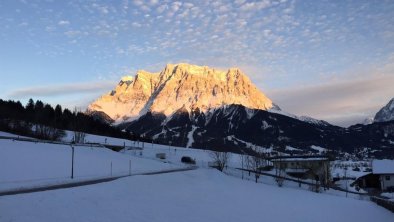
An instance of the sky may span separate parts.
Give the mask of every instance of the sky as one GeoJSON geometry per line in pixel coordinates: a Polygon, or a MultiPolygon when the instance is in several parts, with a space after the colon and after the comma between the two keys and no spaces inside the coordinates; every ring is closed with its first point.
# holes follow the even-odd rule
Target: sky
{"type": "Polygon", "coordinates": [[[203,0],[174,1],[164,0],[106,0],[1,0],[0,5],[0,98],[26,101],[30,98],[39,99],[52,104],[60,104],[64,107],[85,107],[96,98],[114,88],[122,76],[133,75],[140,69],[157,72],[167,64],[184,62],[224,69],[237,66],[246,73],[255,85],[285,111],[298,115],[305,115],[324,120],[337,125],[347,126],[371,117],[394,96],[394,0],[321,1],[315,0],[240,0],[227,1],[203,0]]]}

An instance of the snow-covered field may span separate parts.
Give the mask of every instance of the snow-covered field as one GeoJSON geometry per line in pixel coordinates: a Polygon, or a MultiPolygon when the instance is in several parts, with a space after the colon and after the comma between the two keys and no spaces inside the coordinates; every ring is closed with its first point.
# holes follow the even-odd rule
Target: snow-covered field
{"type": "MultiPolygon", "coordinates": [[[[88,134],[86,134],[85,137],[85,143],[96,143],[113,145],[122,146],[134,146],[138,144],[133,141],[127,140],[125,139],[115,138],[104,136],[88,134]]],[[[65,131],[66,133],[65,137],[62,138],[62,141],[67,142],[72,142],[73,140],[74,133],[71,131],[65,131]]]]}
{"type": "Polygon", "coordinates": [[[70,180],[71,174],[72,150],[69,145],[65,145],[42,143],[37,143],[8,140],[1,139],[0,142],[0,191],[20,188],[53,184],[96,178],[125,175],[129,174],[129,164],[131,164],[131,174],[168,169],[179,167],[172,164],[160,162],[161,161],[140,158],[111,151],[105,148],[94,148],[83,146],[75,146],[74,158],[74,180],[70,180]]]}
{"type": "Polygon", "coordinates": [[[216,170],[210,169],[199,169],[199,170],[158,175],[129,177],[106,183],[74,188],[11,196],[0,197],[0,221],[55,221],[59,222],[78,221],[172,221],[224,221],[228,222],[235,221],[301,221],[305,222],[312,221],[367,221],[391,222],[394,217],[392,213],[371,202],[333,196],[317,194],[312,192],[259,184],[224,175],[216,170]]]}
{"type": "MultiPolygon", "coordinates": [[[[180,162],[181,156],[189,156],[195,159],[200,168],[194,171],[180,172],[165,174],[127,177],[109,182],[72,188],[0,197],[0,221],[120,221],[294,221],[392,221],[394,216],[391,212],[369,201],[343,197],[339,191],[330,190],[323,193],[316,193],[309,191],[307,185],[298,187],[298,183],[286,181],[283,187],[278,187],[272,177],[264,176],[259,178],[259,183],[253,183],[253,175],[244,175],[248,180],[241,180],[241,172],[232,167],[241,167],[241,159],[239,155],[232,154],[229,168],[225,174],[213,169],[208,169],[208,163],[213,160],[209,151],[152,144],[144,144],[144,150],[125,150],[118,153],[104,148],[94,148],[83,146],[75,146],[75,180],[110,177],[112,161],[112,176],[128,174],[130,160],[133,175],[137,173],[179,168],[185,166],[180,162]],[[158,153],[166,153],[166,162],[162,162],[154,156],[158,153]]],[[[0,139],[0,191],[19,188],[63,183],[71,181],[71,147],[67,145],[25,142],[0,139]]],[[[142,148],[142,144],[107,137],[107,144],[123,145],[125,142],[142,148]]],[[[105,143],[105,137],[89,135],[90,142],[105,143]]]]}

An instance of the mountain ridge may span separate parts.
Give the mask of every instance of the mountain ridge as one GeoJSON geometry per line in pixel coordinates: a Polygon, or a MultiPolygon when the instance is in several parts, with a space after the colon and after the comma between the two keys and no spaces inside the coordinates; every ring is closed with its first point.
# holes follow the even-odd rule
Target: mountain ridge
{"type": "Polygon", "coordinates": [[[394,98],[392,98],[388,103],[377,112],[375,116],[373,121],[376,122],[384,122],[394,120],[394,98]]]}

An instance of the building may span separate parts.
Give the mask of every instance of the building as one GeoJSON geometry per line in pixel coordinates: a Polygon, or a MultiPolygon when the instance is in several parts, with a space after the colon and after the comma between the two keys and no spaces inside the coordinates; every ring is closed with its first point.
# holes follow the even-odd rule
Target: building
{"type": "Polygon", "coordinates": [[[281,177],[283,172],[291,176],[300,178],[305,179],[310,179],[314,180],[319,181],[321,185],[325,185],[325,186],[329,185],[330,175],[329,171],[330,167],[329,158],[326,156],[277,156],[279,157],[274,157],[270,159],[270,160],[281,177]]]}
{"type": "Polygon", "coordinates": [[[357,180],[357,184],[361,187],[365,189],[376,189],[384,191],[391,190],[389,191],[394,191],[394,160],[373,160],[372,163],[372,173],[367,174],[358,178],[357,180]]]}
{"type": "Polygon", "coordinates": [[[390,190],[394,190],[394,160],[374,160],[372,163],[372,173],[379,176],[380,187],[382,191],[390,190]]]}

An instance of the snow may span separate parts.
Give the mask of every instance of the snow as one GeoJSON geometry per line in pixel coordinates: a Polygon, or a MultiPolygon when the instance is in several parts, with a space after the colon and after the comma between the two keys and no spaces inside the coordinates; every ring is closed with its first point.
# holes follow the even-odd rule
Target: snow
{"type": "Polygon", "coordinates": [[[394,160],[390,160],[384,159],[386,160],[373,160],[372,163],[372,169],[374,174],[394,174],[394,160]]]}
{"type": "Polygon", "coordinates": [[[198,127],[197,127],[193,125],[191,130],[188,134],[187,136],[188,138],[188,142],[186,146],[187,147],[191,147],[194,142],[194,140],[193,136],[195,131],[198,127]]]}
{"type": "Polygon", "coordinates": [[[121,81],[125,82],[129,81],[133,81],[134,77],[132,76],[123,76],[121,79],[121,81]]]}
{"type": "Polygon", "coordinates": [[[324,152],[328,149],[319,146],[313,145],[309,148],[316,150],[320,153],[324,152]]]}
{"type": "MultiPolygon", "coordinates": [[[[208,169],[208,164],[212,160],[211,151],[144,143],[144,150],[124,150],[118,153],[104,148],[94,148],[83,146],[75,146],[75,180],[82,180],[87,178],[106,177],[110,176],[110,163],[113,162],[113,175],[128,175],[128,166],[130,159],[132,164],[132,173],[147,172],[184,167],[180,162],[181,156],[189,156],[197,161],[198,170],[165,174],[140,176],[136,175],[104,183],[72,188],[0,197],[0,221],[98,221],[227,221],[351,221],[392,221],[392,213],[372,202],[355,199],[358,195],[349,194],[349,198],[345,198],[342,192],[332,190],[316,193],[309,191],[306,185],[299,187],[297,182],[286,181],[283,187],[278,187],[273,177],[261,176],[257,184],[252,182],[254,175],[248,176],[244,171],[246,181],[241,179],[241,171],[234,169],[241,166],[241,157],[235,153],[231,155],[228,168],[224,174],[214,169],[208,169]],[[155,153],[166,153],[166,162],[162,162],[155,158],[155,153]]],[[[71,147],[66,145],[27,142],[8,140],[0,140],[0,190],[13,189],[27,186],[66,182],[70,181],[71,147]]],[[[90,142],[103,142],[104,137],[90,135],[90,142]]],[[[107,137],[107,142],[122,144],[122,140],[107,137]]]]}
{"type": "Polygon", "coordinates": [[[6,132],[4,132],[0,131],[0,137],[8,137],[21,138],[32,139],[29,137],[20,136],[18,135],[6,132]]]}
{"type": "Polygon", "coordinates": [[[245,107],[245,110],[247,115],[247,119],[250,120],[255,114],[256,113],[255,110],[251,109],[245,107]]]}
{"type": "Polygon", "coordinates": [[[296,158],[297,157],[292,158],[293,157],[289,156],[291,158],[284,157],[285,158],[276,157],[271,160],[271,161],[276,162],[283,162],[300,161],[317,161],[328,160],[328,158],[316,157],[307,158],[302,157],[296,158]]]}
{"type": "Polygon", "coordinates": [[[264,129],[264,130],[269,128],[270,127],[271,127],[267,122],[263,120],[262,123],[262,124],[261,128],[264,129]]]}
{"type": "Polygon", "coordinates": [[[286,116],[292,118],[297,119],[301,121],[316,125],[326,125],[327,123],[321,120],[315,119],[311,117],[307,116],[298,116],[284,111],[279,109],[269,109],[268,112],[274,113],[286,116]]]}
{"type": "MultiPolygon", "coordinates": [[[[102,136],[89,134],[86,134],[85,139],[85,143],[98,143],[111,145],[120,146],[125,146],[123,145],[130,146],[135,146],[135,143],[136,142],[125,139],[114,138],[106,136],[102,136]]],[[[72,142],[73,140],[73,132],[71,131],[66,131],[66,135],[63,139],[62,137],[62,141],[67,142],[72,142]]]]}
{"type": "MultiPolygon", "coordinates": [[[[26,187],[32,187],[70,182],[71,170],[72,149],[70,145],[65,145],[7,140],[2,139],[0,142],[0,191],[15,189],[26,187]]],[[[105,148],[98,148],[83,146],[75,146],[74,161],[74,170],[75,180],[84,180],[94,178],[111,177],[111,162],[112,164],[112,176],[128,175],[129,171],[129,163],[131,160],[131,165],[132,173],[148,172],[163,169],[169,169],[177,167],[171,164],[159,162],[154,160],[137,158],[133,156],[115,152],[105,148]]]]}
{"type": "Polygon", "coordinates": [[[331,162],[332,167],[331,168],[331,173],[332,177],[341,177],[339,178],[345,177],[345,173],[347,178],[351,178],[355,179],[368,174],[372,172],[365,172],[367,168],[371,168],[370,162],[366,161],[354,161],[348,160],[350,161],[346,161],[336,160],[338,161],[331,162]],[[353,169],[357,167],[361,170],[359,171],[354,171],[353,169]]]}
{"type": "Polygon", "coordinates": [[[285,150],[290,151],[303,151],[301,150],[290,146],[286,146],[285,150]]]}
{"type": "Polygon", "coordinates": [[[366,191],[360,188],[358,191],[356,188],[356,186],[352,185],[355,181],[356,180],[350,179],[342,179],[340,180],[335,182],[335,184],[339,186],[341,188],[351,192],[366,193],[367,193],[366,191]]]}
{"type": "Polygon", "coordinates": [[[390,192],[383,192],[385,193],[381,193],[381,196],[388,198],[389,198],[390,201],[394,202],[394,192],[388,193],[390,192]]]}
{"type": "Polygon", "coordinates": [[[120,179],[112,182],[74,188],[57,190],[20,195],[0,197],[0,221],[55,221],[59,222],[78,221],[151,221],[186,221],[190,222],[199,221],[224,221],[228,222],[237,221],[301,221],[306,222],[313,221],[375,221],[384,222],[392,221],[394,215],[387,210],[371,202],[333,196],[323,195],[311,192],[260,184],[242,180],[222,174],[216,170],[201,169],[193,171],[147,176],[137,176],[120,179]]]}

